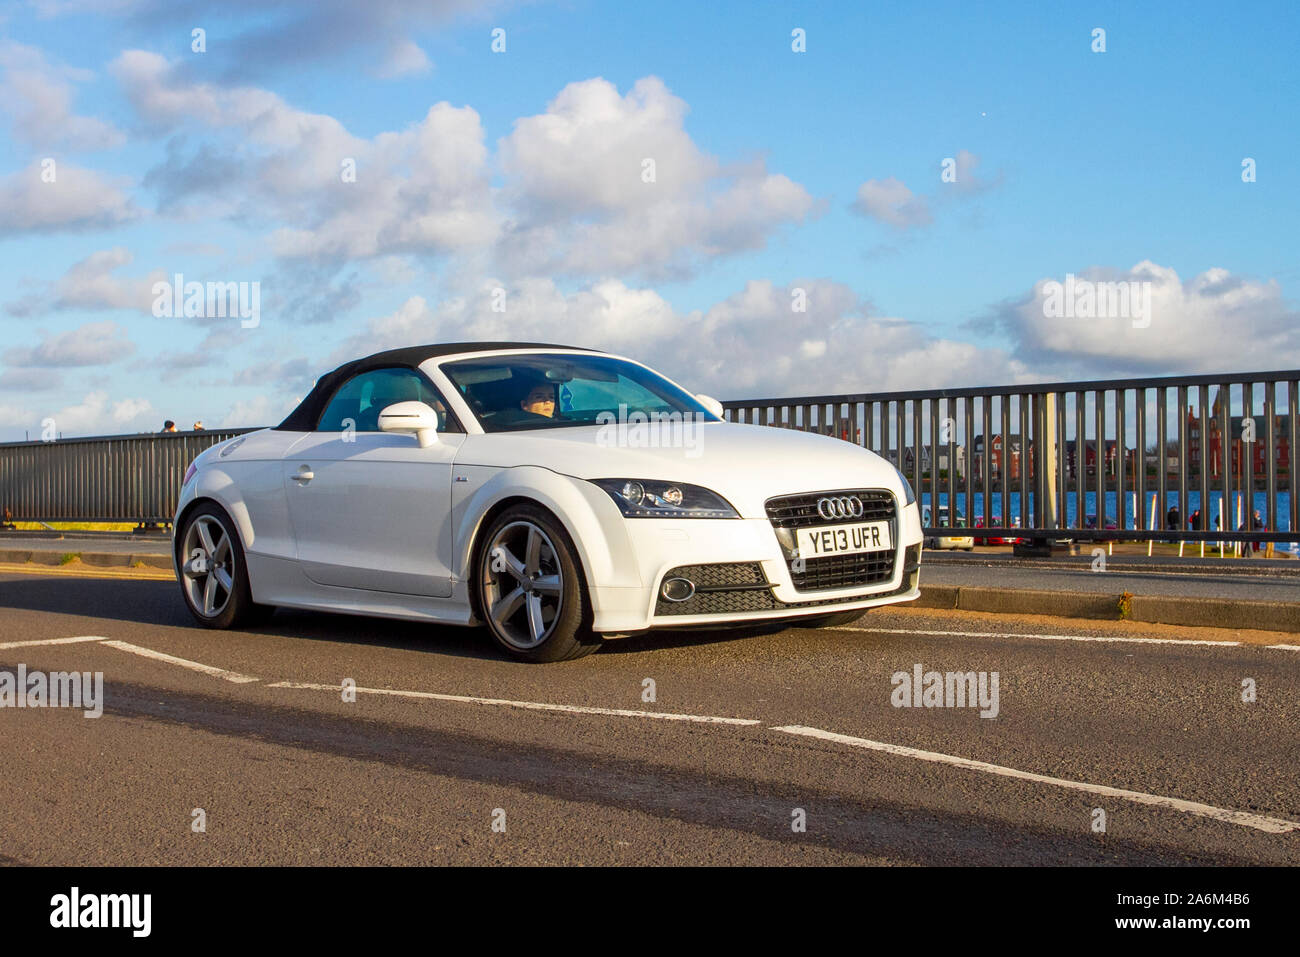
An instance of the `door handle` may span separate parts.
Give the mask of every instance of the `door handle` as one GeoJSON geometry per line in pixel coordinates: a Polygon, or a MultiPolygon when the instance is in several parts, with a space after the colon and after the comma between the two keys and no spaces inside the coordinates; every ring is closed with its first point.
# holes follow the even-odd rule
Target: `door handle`
{"type": "Polygon", "coordinates": [[[293,480],[304,484],[311,481],[315,475],[308,465],[303,465],[296,473],[291,476],[293,480]]]}

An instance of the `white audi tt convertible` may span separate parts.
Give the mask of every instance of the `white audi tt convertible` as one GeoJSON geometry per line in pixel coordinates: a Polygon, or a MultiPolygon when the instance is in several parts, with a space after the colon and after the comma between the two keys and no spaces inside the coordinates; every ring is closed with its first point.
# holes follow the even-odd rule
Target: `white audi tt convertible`
{"type": "Polygon", "coordinates": [[[873,452],[836,438],[723,420],[718,401],[689,391],[634,360],[579,348],[521,343],[461,343],[395,349],[351,362],[321,377],[300,405],[278,426],[238,436],[204,451],[187,470],[175,520],[174,561],[187,605],[200,624],[220,629],[248,624],[280,606],[485,627],[507,653],[526,661],[558,661],[589,653],[606,638],[659,628],[714,627],[779,620],[821,625],[851,621],[870,607],[917,598],[922,531],[913,491],[901,473],[873,452]]]}

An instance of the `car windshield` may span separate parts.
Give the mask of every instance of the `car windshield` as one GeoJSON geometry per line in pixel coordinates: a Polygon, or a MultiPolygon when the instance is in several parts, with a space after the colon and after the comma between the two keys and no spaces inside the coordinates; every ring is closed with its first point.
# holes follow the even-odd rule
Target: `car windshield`
{"type": "Polygon", "coordinates": [[[448,362],[439,366],[469,406],[485,433],[567,427],[613,422],[634,422],[697,418],[709,421],[720,421],[691,395],[652,371],[629,361],[602,355],[517,353],[448,362]]]}

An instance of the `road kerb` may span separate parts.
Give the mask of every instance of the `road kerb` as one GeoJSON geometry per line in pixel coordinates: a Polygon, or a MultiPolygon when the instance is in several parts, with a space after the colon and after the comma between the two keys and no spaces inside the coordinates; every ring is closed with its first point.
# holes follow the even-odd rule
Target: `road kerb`
{"type": "Polygon", "coordinates": [[[970,611],[1009,615],[1034,615],[1091,620],[1128,621],[1182,626],[1300,633],[1300,602],[1287,602],[1176,596],[1130,595],[1128,616],[1121,615],[1121,593],[1093,593],[972,586],[922,585],[921,597],[907,606],[917,608],[970,611]]]}
{"type": "Polygon", "coordinates": [[[1300,633],[1300,603],[1247,600],[1230,601],[1219,599],[1135,595],[1132,599],[1132,620],[1178,625],[1300,633]]]}

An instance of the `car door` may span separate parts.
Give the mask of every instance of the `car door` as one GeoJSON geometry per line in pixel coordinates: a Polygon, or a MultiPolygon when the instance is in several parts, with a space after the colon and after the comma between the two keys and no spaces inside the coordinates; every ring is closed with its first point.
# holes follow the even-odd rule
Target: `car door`
{"type": "Polygon", "coordinates": [[[322,413],[316,430],[301,437],[282,458],[283,483],[299,564],[306,576],[318,584],[421,596],[448,597],[452,594],[452,556],[451,492],[453,460],[465,436],[432,384],[417,369],[389,368],[361,372],[341,385],[322,413]],[[439,411],[443,423],[436,442],[423,449],[413,434],[379,432],[378,414],[386,405],[408,400],[424,401],[439,411]]]}

